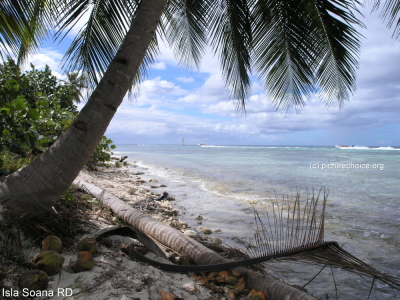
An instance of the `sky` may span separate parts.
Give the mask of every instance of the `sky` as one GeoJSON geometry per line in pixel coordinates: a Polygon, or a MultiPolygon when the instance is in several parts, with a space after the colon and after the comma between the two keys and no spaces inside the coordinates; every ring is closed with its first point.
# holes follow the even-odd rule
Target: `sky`
{"type": "MultiPolygon", "coordinates": [[[[161,44],[161,53],[152,67],[147,78],[142,82],[137,97],[130,99],[126,96],[105,134],[117,144],[181,144],[183,138],[186,144],[231,145],[323,145],[400,146],[400,43],[392,39],[392,33],[378,17],[378,13],[370,13],[370,7],[362,11],[364,15],[363,21],[367,26],[367,30],[360,30],[365,38],[362,44],[357,75],[357,89],[349,101],[344,103],[341,109],[336,106],[328,109],[315,96],[299,113],[292,109],[286,112],[277,111],[268,99],[266,93],[255,77],[252,86],[252,95],[246,105],[246,114],[237,114],[237,102],[229,98],[220,72],[218,59],[209,52],[204,56],[200,69],[189,71],[179,67],[172,50],[161,44]]],[[[64,77],[60,62],[66,49],[65,43],[58,45],[47,42],[28,61],[33,63],[37,68],[42,68],[47,64],[60,79],[64,77]]],[[[65,41],[72,40],[70,34],[65,41]]]]}

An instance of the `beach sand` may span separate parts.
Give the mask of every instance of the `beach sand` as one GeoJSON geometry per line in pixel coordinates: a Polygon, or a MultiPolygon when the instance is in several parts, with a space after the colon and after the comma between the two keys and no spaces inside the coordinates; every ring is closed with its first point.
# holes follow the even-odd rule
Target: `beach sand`
{"type": "MultiPolygon", "coordinates": [[[[110,248],[100,245],[99,253],[95,255],[95,267],[90,271],[78,273],[69,273],[69,261],[76,253],[65,255],[66,259],[62,273],[53,277],[50,288],[55,291],[73,287],[73,295],[67,298],[71,300],[76,299],[191,299],[212,299],[210,290],[198,284],[193,276],[182,274],[177,274],[161,271],[156,268],[140,263],[131,260],[119,250],[119,244],[130,244],[129,237],[114,237],[113,242],[117,247],[110,248]]],[[[152,200],[161,196],[157,193],[152,191],[151,185],[155,186],[156,182],[142,180],[139,174],[144,170],[136,171],[131,168],[124,167],[120,168],[97,168],[98,172],[83,170],[76,179],[91,183],[115,195],[157,219],[175,227],[186,228],[186,224],[178,220],[176,211],[168,201],[162,201],[156,202],[152,200]]],[[[101,218],[94,218],[93,222],[100,229],[109,227],[109,224],[102,222],[101,218]]],[[[65,299],[65,297],[55,297],[51,299],[65,299]]]]}
{"type": "MultiPolygon", "coordinates": [[[[95,265],[92,270],[78,273],[74,273],[70,267],[70,260],[77,256],[74,251],[60,253],[66,258],[63,267],[59,274],[49,277],[50,281],[47,292],[42,294],[38,299],[161,299],[169,300],[174,299],[231,299],[223,294],[217,295],[197,281],[194,274],[181,274],[164,272],[154,267],[130,260],[119,248],[123,245],[128,245],[134,241],[128,237],[115,236],[108,238],[107,248],[104,244],[98,244],[98,253],[94,254],[95,265]]],[[[97,167],[93,169],[85,168],[76,179],[93,184],[117,196],[137,209],[150,215],[156,219],[183,231],[187,230],[187,224],[177,219],[178,212],[171,203],[174,199],[170,197],[162,201],[153,201],[162,195],[168,188],[151,179],[143,180],[141,176],[145,170],[133,167],[109,168],[97,167]]],[[[104,228],[115,226],[94,211],[91,215],[90,221],[94,226],[91,233],[104,228]]],[[[29,261],[41,249],[32,249],[29,261]]],[[[13,296],[22,295],[22,291],[14,290],[13,296]]],[[[0,295],[0,300],[4,296],[5,288],[0,295]]],[[[187,231],[193,233],[193,229],[187,231]]],[[[84,239],[84,235],[78,239],[84,239]]],[[[6,281],[3,287],[8,285],[6,281]]]]}

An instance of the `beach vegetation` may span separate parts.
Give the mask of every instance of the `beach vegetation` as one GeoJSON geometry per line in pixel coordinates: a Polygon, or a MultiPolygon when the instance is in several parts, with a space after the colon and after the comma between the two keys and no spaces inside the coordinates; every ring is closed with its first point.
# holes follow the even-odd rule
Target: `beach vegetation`
{"type": "Polygon", "coordinates": [[[32,157],[21,157],[20,155],[7,151],[3,151],[1,152],[0,153],[0,176],[5,175],[7,175],[18,170],[32,161],[32,157]]]}
{"type": "Polygon", "coordinates": [[[106,136],[103,136],[98,144],[89,161],[94,164],[99,164],[103,166],[107,166],[106,165],[105,163],[110,161],[112,153],[112,150],[116,148],[116,146],[114,145],[112,140],[107,138],[106,136]]]}
{"type": "MultiPolygon", "coordinates": [[[[83,86],[75,83],[83,80],[81,75],[77,80],[75,74],[69,74],[67,84],[55,77],[47,65],[44,70],[38,70],[32,65],[30,71],[22,72],[14,60],[9,59],[0,65],[0,150],[2,150],[0,157],[0,169],[4,175],[14,172],[32,161],[34,157],[42,153],[55,142],[70,125],[78,113],[77,107],[73,104],[79,97],[78,89],[83,86]]],[[[111,140],[104,136],[101,140],[90,159],[91,164],[102,163],[110,160],[111,150],[115,148],[111,140]]]]}

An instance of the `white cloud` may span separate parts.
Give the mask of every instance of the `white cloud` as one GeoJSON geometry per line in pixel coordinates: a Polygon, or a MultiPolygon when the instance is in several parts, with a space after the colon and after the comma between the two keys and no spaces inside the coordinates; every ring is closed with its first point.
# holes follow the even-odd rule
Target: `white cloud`
{"type": "Polygon", "coordinates": [[[167,67],[165,62],[157,62],[153,64],[149,67],[152,69],[161,70],[166,70],[167,67]]]}
{"type": "Polygon", "coordinates": [[[186,96],[179,99],[180,102],[193,105],[198,107],[210,103],[217,103],[220,101],[224,100],[228,97],[226,91],[222,78],[218,75],[215,74],[208,77],[200,88],[198,88],[192,91],[186,96]]]}
{"type": "Polygon", "coordinates": [[[195,81],[193,77],[189,77],[181,76],[182,77],[177,77],[176,80],[177,80],[184,83],[191,83],[195,81]]]}
{"type": "Polygon", "coordinates": [[[38,69],[44,69],[45,66],[48,65],[52,71],[56,72],[60,72],[60,63],[63,57],[63,55],[59,50],[55,50],[52,48],[40,48],[38,52],[34,54],[29,56],[27,60],[29,63],[24,66],[24,69],[30,69],[30,63],[31,63],[38,69]]]}

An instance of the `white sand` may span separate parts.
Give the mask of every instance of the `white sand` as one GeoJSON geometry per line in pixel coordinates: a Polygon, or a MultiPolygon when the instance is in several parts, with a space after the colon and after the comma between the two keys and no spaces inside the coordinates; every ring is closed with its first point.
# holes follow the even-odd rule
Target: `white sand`
{"type": "MultiPolygon", "coordinates": [[[[131,260],[117,248],[112,249],[99,245],[99,253],[95,254],[95,268],[89,271],[74,274],[69,267],[69,261],[76,253],[63,254],[65,258],[63,269],[60,274],[50,277],[49,290],[54,291],[54,295],[51,299],[154,299],[213,299],[210,290],[198,284],[193,277],[183,274],[177,274],[161,271],[156,268],[136,262],[131,260]]],[[[96,185],[116,195],[130,203],[136,203],[150,196],[155,197],[148,187],[144,186],[140,177],[132,174],[132,169],[124,168],[119,169],[112,168],[97,172],[82,171],[78,178],[96,185]],[[133,188],[137,191],[132,194],[133,188]]],[[[101,218],[94,218],[93,222],[101,229],[111,225],[102,222],[101,218]]],[[[162,207],[172,209],[166,202],[157,204],[162,207]]],[[[159,213],[155,218],[164,219],[159,213]]],[[[127,243],[126,238],[121,237],[122,242],[127,243]]],[[[170,223],[171,217],[166,218],[170,223]]]]}

